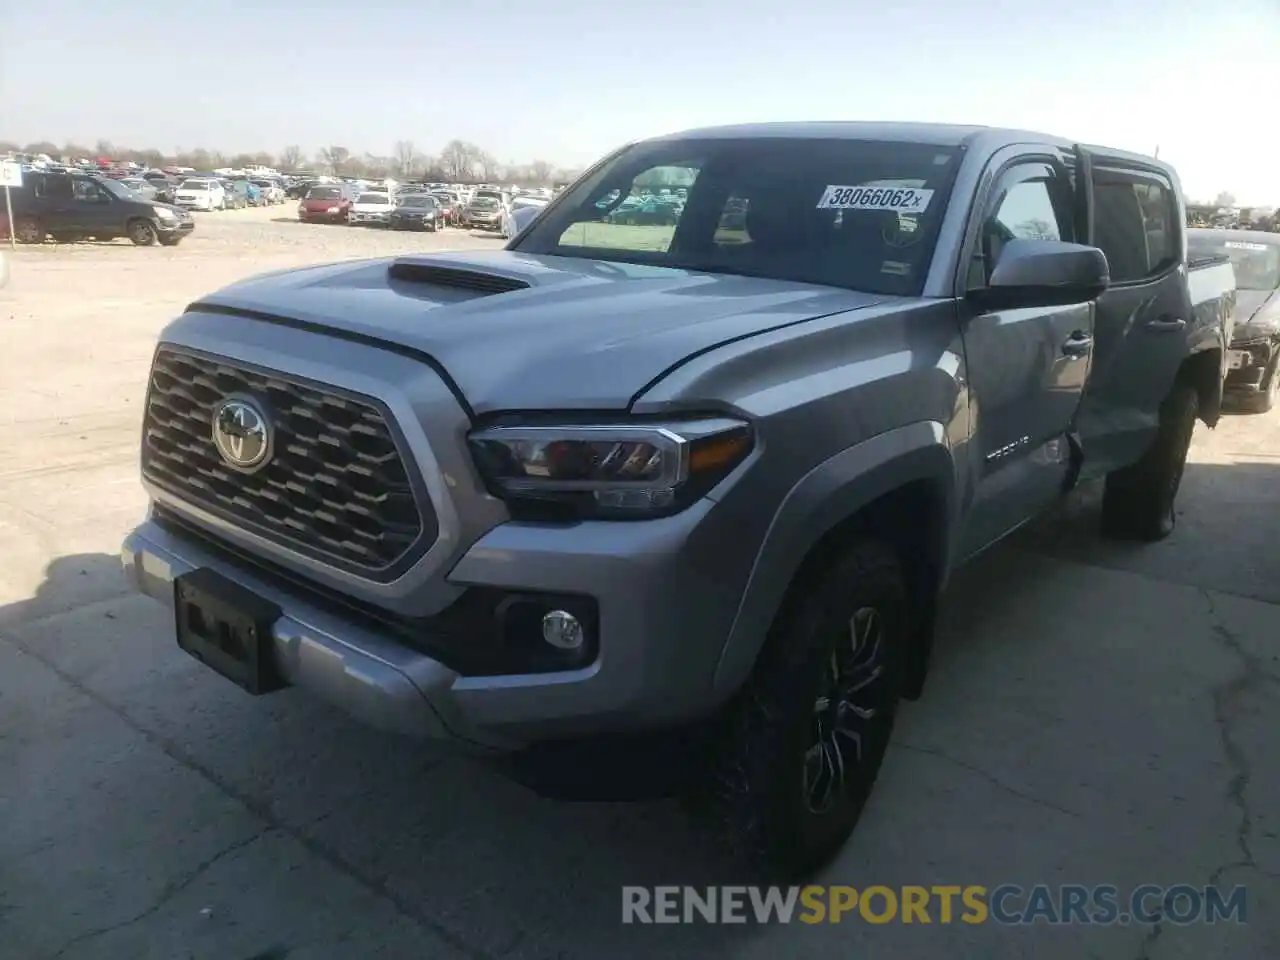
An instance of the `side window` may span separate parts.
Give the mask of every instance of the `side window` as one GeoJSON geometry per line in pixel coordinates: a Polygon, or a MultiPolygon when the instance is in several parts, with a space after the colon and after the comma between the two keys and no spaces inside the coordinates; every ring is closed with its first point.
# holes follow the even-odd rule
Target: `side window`
{"type": "Polygon", "coordinates": [[[992,208],[984,219],[979,233],[977,247],[970,262],[968,286],[971,290],[987,283],[1005,245],[1014,239],[1041,239],[1056,240],[1069,239],[1069,233],[1064,232],[1064,221],[1055,205],[1050,179],[1046,176],[1020,180],[998,193],[992,208]]]}
{"type": "Polygon", "coordinates": [[[41,199],[56,200],[69,200],[73,198],[71,178],[58,175],[46,175],[35,178],[35,195],[41,199]]]}
{"type": "Polygon", "coordinates": [[[1133,282],[1158,275],[1177,262],[1179,256],[1174,198],[1171,187],[1144,177],[1129,177],[1122,173],[1103,171],[1097,174],[1094,189],[1094,206],[1095,242],[1108,257],[1112,281],[1116,283],[1133,282]]]}
{"type": "Polygon", "coordinates": [[[562,246],[664,253],[668,250],[685,208],[684,202],[676,192],[676,188],[691,189],[698,175],[698,166],[657,166],[641,172],[625,190],[610,190],[577,216],[581,219],[567,227],[557,242],[562,246]],[[619,203],[619,194],[626,194],[619,203]]]}
{"type": "Polygon", "coordinates": [[[75,200],[91,203],[103,203],[107,201],[106,195],[96,183],[83,178],[74,178],[73,185],[75,200]]]}

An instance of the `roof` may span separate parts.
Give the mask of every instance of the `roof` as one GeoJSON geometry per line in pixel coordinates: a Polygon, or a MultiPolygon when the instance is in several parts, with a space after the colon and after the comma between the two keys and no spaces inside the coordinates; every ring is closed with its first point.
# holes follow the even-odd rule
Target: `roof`
{"type": "Polygon", "coordinates": [[[795,122],[785,121],[721,126],[693,129],[655,138],[667,140],[721,138],[853,139],[889,142],[912,142],[943,146],[959,146],[982,136],[1014,142],[1028,139],[1065,145],[1071,142],[1059,137],[1037,132],[973,125],[912,122],[853,121],[825,121],[795,122]]]}
{"type": "MultiPolygon", "coordinates": [[[[913,143],[942,147],[970,147],[981,153],[992,153],[1003,147],[1016,144],[1047,144],[1069,153],[1079,141],[1036,131],[974,125],[909,122],[855,121],[816,121],[812,122],[772,122],[699,128],[652,138],[658,142],[707,139],[837,139],[913,143]]],[[[1080,143],[1096,153],[1133,162],[1174,175],[1173,168],[1157,158],[1104,146],[1080,143]]]]}

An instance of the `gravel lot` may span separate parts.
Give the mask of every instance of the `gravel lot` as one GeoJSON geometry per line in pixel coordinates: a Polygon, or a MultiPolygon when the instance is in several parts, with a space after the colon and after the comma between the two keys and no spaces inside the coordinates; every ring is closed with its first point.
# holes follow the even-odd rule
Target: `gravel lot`
{"type": "Polygon", "coordinates": [[[953,591],[926,699],[907,708],[863,826],[824,882],[855,884],[1247,884],[1248,925],[1024,928],[845,923],[812,927],[620,926],[620,885],[722,883],[722,866],[670,804],[563,805],[541,800],[479,767],[367,731],[295,691],[251,699],[176,650],[164,610],[125,593],[115,550],[145,505],[135,473],[140,402],[153,340],[164,322],[204,291],[252,273],[298,264],[430,249],[497,246],[501,241],[460,231],[413,235],[297,223],[290,206],[200,216],[196,234],[174,250],[114,244],[19,250],[0,298],[0,399],[0,850],[0,959],[245,960],[263,953],[299,958],[829,958],[1259,958],[1280,956],[1280,549],[1280,416],[1234,418],[1196,436],[1176,536],[1146,550],[1103,545],[1093,535],[1097,496],[1089,490],[964,573],[953,591]]]}

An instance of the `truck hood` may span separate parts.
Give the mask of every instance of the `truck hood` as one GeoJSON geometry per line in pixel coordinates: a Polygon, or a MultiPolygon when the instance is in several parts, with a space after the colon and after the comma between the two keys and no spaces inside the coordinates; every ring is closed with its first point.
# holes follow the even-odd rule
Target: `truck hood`
{"type": "Polygon", "coordinates": [[[242,312],[299,321],[429,354],[446,370],[475,413],[521,409],[625,409],[646,386],[684,359],[724,343],[816,317],[866,308],[898,298],[801,283],[504,251],[466,252],[349,262],[274,273],[239,282],[190,305],[188,311],[242,312]]]}
{"type": "Polygon", "coordinates": [[[1276,291],[1238,290],[1232,339],[1233,343],[1246,342],[1280,334],[1280,296],[1276,291]]]}

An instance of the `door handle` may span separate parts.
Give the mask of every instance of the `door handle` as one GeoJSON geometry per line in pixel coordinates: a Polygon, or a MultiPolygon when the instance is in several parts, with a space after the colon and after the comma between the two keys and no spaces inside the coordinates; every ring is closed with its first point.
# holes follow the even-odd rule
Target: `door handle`
{"type": "Polygon", "coordinates": [[[1149,321],[1145,325],[1146,329],[1156,332],[1174,332],[1182,330],[1186,326],[1186,321],[1181,318],[1166,315],[1149,321]]]}
{"type": "Polygon", "coordinates": [[[1072,334],[1062,345],[1061,350],[1064,355],[1070,358],[1078,358],[1086,356],[1091,351],[1093,343],[1093,336],[1077,331],[1072,334]]]}

